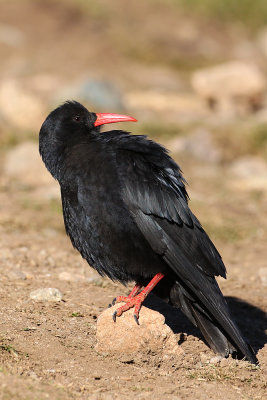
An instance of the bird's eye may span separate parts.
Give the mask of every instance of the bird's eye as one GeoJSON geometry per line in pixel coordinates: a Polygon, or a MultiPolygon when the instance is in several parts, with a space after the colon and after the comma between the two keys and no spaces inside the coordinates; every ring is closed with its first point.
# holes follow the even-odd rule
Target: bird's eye
{"type": "Polygon", "coordinates": [[[73,120],[77,122],[79,122],[81,118],[80,117],[79,115],[75,115],[77,116],[73,117],[73,120]]]}

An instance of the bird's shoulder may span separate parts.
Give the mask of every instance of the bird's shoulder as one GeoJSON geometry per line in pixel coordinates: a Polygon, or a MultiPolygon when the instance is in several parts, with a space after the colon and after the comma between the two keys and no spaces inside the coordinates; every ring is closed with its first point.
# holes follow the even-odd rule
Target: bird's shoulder
{"type": "Polygon", "coordinates": [[[177,163],[170,157],[166,148],[142,135],[131,135],[125,132],[120,132],[116,131],[116,136],[110,137],[115,146],[111,146],[114,150],[114,156],[116,161],[117,171],[120,181],[124,199],[131,206],[136,206],[142,209],[145,213],[149,213],[164,217],[170,220],[174,219],[177,222],[182,222],[178,216],[176,211],[172,206],[175,201],[180,203],[183,220],[191,226],[190,211],[187,205],[188,201],[188,195],[186,189],[186,183],[181,170],[177,163]]]}

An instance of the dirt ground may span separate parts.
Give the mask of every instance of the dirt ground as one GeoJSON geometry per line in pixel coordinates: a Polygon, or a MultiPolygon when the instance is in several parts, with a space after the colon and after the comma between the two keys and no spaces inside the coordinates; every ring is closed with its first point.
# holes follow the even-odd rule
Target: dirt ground
{"type": "Polygon", "coordinates": [[[165,314],[167,322],[175,332],[185,354],[177,359],[164,357],[160,354],[135,354],[127,357],[98,354],[94,349],[96,342],[95,336],[97,316],[117,294],[127,293],[128,289],[104,279],[89,279],[95,277],[88,266],[72,248],[68,238],[64,234],[60,212],[45,202],[34,209],[25,205],[32,199],[32,193],[2,182],[0,194],[1,249],[0,262],[1,276],[0,375],[1,399],[67,399],[71,398],[92,399],[131,399],[135,398],[176,399],[237,399],[265,399],[267,388],[267,316],[267,294],[258,274],[259,268],[266,266],[266,221],[261,218],[266,209],[266,194],[255,200],[243,192],[239,196],[226,185],[221,187],[221,195],[216,189],[218,178],[208,176],[202,179],[200,186],[196,172],[202,167],[184,164],[187,174],[191,176],[192,197],[200,199],[192,205],[203,223],[207,222],[213,227],[215,240],[228,267],[228,281],[219,281],[240,327],[256,351],[260,362],[260,367],[254,367],[243,361],[230,361],[223,366],[207,363],[214,355],[201,339],[197,330],[193,328],[180,313],[158,304],[157,308],[165,314]],[[56,287],[63,293],[63,301],[58,303],[35,302],[29,298],[30,292],[41,287],[56,287]],[[240,237],[227,240],[221,234],[221,220],[235,220],[240,237]],[[72,276],[70,283],[62,279],[62,272],[67,272],[72,276]],[[207,201],[201,200],[203,196],[207,196],[207,201]]]}
{"type": "MultiPolygon", "coordinates": [[[[195,400],[267,399],[267,286],[263,285],[261,271],[267,268],[266,253],[267,231],[267,188],[248,188],[246,182],[234,180],[225,163],[211,164],[183,155],[172,154],[181,166],[188,181],[192,208],[215,243],[224,259],[228,272],[228,280],[219,279],[219,283],[230,305],[233,314],[241,330],[257,353],[260,365],[256,367],[246,362],[229,360],[221,365],[213,360],[214,354],[204,343],[199,333],[179,311],[170,308],[151,297],[147,299],[147,305],[165,314],[166,322],[173,330],[185,354],[179,357],[147,352],[129,356],[100,354],[95,350],[97,317],[108,305],[115,296],[128,293],[130,289],[97,276],[73,249],[64,231],[60,203],[56,200],[47,200],[46,196],[37,197],[35,188],[11,180],[4,175],[5,151],[10,151],[11,143],[0,154],[0,400],[69,399],[110,400],[116,399],[195,400]],[[30,293],[35,289],[48,287],[57,288],[64,294],[61,302],[37,302],[30,299],[30,293]]],[[[114,31],[105,14],[101,14],[106,2],[99,2],[92,11],[90,22],[72,6],[63,8],[60,1],[33,1],[13,2],[1,0],[1,22],[22,29],[27,39],[18,49],[0,42],[1,76],[11,77],[27,83],[33,76],[49,75],[56,76],[56,86],[82,76],[90,68],[90,75],[110,77],[123,88],[137,89],[155,85],[150,79],[155,55],[142,67],[140,60],[146,57],[148,47],[144,47],[144,54],[136,54],[135,40],[129,43],[123,33],[135,28],[138,33],[137,42],[140,49],[145,31],[146,44],[155,43],[151,48],[177,52],[174,44],[167,42],[169,32],[159,32],[155,28],[161,20],[161,10],[165,12],[165,4],[150,8],[155,14],[155,26],[144,23],[149,9],[146,4],[135,16],[136,8],[133,1],[128,11],[121,1],[108,11],[113,12],[117,27],[121,17],[123,29],[114,31]],[[100,21],[92,23],[94,17],[100,15],[100,21]],[[118,14],[115,8],[120,5],[118,14]]],[[[222,32],[217,30],[217,39],[222,37],[221,48],[227,54],[229,45],[222,32]]],[[[198,37],[195,45],[184,46],[182,56],[193,53],[198,46],[198,37]]],[[[48,103],[47,97],[54,100],[53,87],[44,94],[43,101],[48,103]]],[[[170,11],[168,25],[176,26],[175,17],[170,11]]],[[[167,139],[163,137],[161,143],[168,145],[167,139]]],[[[0,131],[2,137],[10,132],[0,131]]],[[[154,114],[154,126],[158,119],[154,114]]],[[[17,143],[20,133],[17,129],[17,143]]],[[[161,76],[166,75],[163,68],[161,76]]],[[[158,68],[162,67],[159,59],[158,68]]]]}

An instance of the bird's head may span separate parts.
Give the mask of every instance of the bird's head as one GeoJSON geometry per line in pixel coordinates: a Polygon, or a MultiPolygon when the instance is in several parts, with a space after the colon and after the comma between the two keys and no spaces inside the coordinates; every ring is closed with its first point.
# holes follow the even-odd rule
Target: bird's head
{"type": "Polygon", "coordinates": [[[134,122],[136,119],[126,115],[107,113],[98,113],[90,112],[81,104],[75,101],[68,101],[51,112],[42,125],[39,136],[39,151],[46,166],[52,175],[56,177],[56,168],[60,158],[64,152],[64,149],[68,148],[76,144],[81,144],[99,133],[101,125],[110,123],[130,121],[134,122]]]}

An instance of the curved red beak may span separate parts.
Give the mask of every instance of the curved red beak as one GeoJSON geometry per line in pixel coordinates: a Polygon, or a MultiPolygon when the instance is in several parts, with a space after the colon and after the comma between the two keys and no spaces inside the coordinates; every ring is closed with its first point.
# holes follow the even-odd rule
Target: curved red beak
{"type": "Polygon", "coordinates": [[[105,124],[111,123],[122,122],[130,121],[132,122],[136,122],[138,121],[134,118],[126,115],[115,114],[111,113],[96,113],[97,118],[94,124],[95,127],[105,124]]]}

